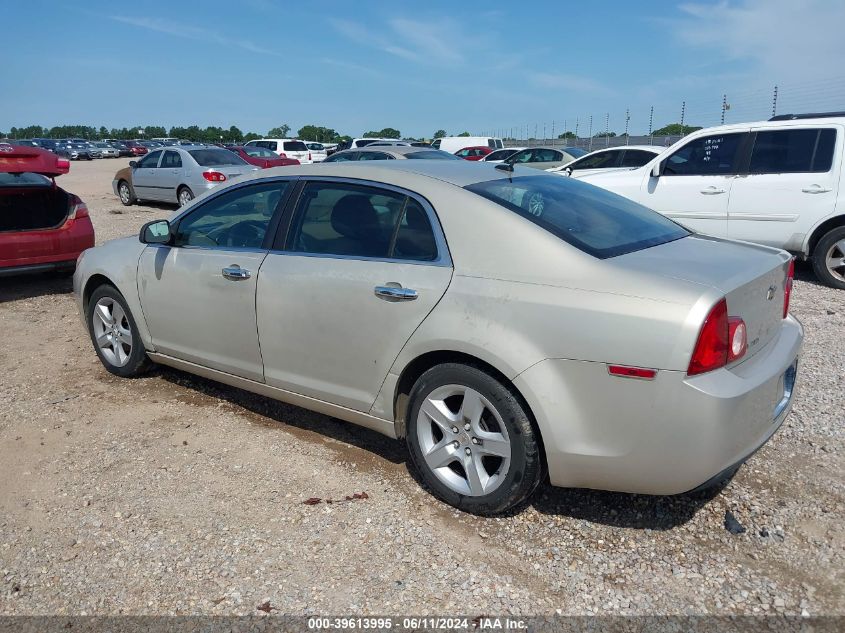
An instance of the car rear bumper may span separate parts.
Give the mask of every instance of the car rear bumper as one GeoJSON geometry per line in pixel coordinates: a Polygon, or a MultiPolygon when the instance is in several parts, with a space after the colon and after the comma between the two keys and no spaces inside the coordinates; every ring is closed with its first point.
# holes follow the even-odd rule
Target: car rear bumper
{"type": "Polygon", "coordinates": [[[94,230],[89,217],[85,216],[66,221],[60,228],[40,230],[4,233],[0,234],[0,275],[11,275],[70,267],[74,265],[79,254],[86,249],[94,246],[95,238],[94,230]]]}
{"type": "Polygon", "coordinates": [[[803,341],[803,328],[792,316],[783,321],[780,335],[751,358],[737,366],[691,377],[680,371],[658,371],[654,381],[610,376],[605,363],[552,359],[539,362],[513,380],[535,414],[544,442],[551,483],[558,486],[592,488],[649,494],[677,494],[693,490],[746,460],[778,430],[789,412],[794,396],[794,378],[803,341]]]}

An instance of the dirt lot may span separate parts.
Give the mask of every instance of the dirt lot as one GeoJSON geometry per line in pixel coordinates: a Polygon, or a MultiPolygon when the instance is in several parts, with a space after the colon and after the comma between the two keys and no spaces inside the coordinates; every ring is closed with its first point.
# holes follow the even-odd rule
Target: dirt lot
{"type": "MultiPolygon", "coordinates": [[[[807,267],[801,265],[792,308],[806,326],[807,338],[795,407],[780,433],[722,490],[709,496],[651,497],[545,488],[530,506],[511,516],[488,520],[458,513],[430,497],[409,473],[404,445],[338,421],[163,368],[137,380],[119,380],[102,369],[78,318],[68,278],[36,277],[0,280],[0,614],[250,614],[265,601],[284,614],[405,614],[772,613],[845,614],[845,455],[842,450],[845,407],[845,293],[816,285],[807,267]],[[338,500],[363,491],[369,497],[335,504],[303,505],[309,497],[338,500]],[[723,527],[726,510],[731,511],[747,530],[734,536],[723,527]]],[[[76,163],[60,183],[87,201],[100,241],[135,233],[143,222],[170,214],[172,207],[122,206],[111,191],[111,176],[126,159],[76,163]]]]}

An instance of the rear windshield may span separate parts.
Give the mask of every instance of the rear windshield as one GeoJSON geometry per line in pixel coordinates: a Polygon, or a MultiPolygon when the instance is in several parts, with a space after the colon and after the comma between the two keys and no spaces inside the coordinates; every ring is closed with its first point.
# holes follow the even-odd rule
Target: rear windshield
{"type": "Polygon", "coordinates": [[[240,165],[248,164],[245,161],[235,154],[229,151],[221,149],[203,149],[199,150],[191,150],[188,152],[200,166],[240,165]]]}
{"type": "Polygon", "coordinates": [[[405,154],[405,159],[435,159],[456,160],[460,161],[461,159],[447,152],[438,150],[425,150],[421,151],[413,152],[405,154]]]}
{"type": "Polygon", "coordinates": [[[284,141],[283,144],[283,151],[308,151],[307,147],[304,142],[298,141],[284,141]]]}
{"type": "Polygon", "coordinates": [[[679,239],[691,234],[686,229],[658,213],[618,195],[579,181],[558,176],[542,174],[489,181],[468,185],[466,189],[484,197],[516,213],[583,251],[602,259],[625,254],[679,239]]]}
{"type": "Polygon", "coordinates": [[[244,152],[248,155],[253,157],[257,157],[278,158],[278,155],[274,152],[266,148],[254,146],[243,147],[244,152]]]}
{"type": "Polygon", "coordinates": [[[364,147],[370,144],[374,143],[378,141],[378,139],[365,139],[363,140],[359,140],[355,142],[356,147],[361,148],[359,147],[364,147]]]}
{"type": "Polygon", "coordinates": [[[7,187],[45,186],[52,185],[52,181],[48,178],[39,174],[26,172],[18,174],[0,172],[0,186],[7,187]]]}

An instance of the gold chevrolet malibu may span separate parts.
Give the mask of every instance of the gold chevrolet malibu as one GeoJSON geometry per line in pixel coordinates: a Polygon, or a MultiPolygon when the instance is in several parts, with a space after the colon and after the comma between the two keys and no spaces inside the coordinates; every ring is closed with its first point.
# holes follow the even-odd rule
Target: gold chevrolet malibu
{"type": "Polygon", "coordinates": [[[582,182],[520,167],[433,160],[340,163],[269,169],[228,181],[188,202],[173,217],[144,224],[139,236],[110,242],[81,254],[74,278],[75,294],[95,351],[108,372],[130,378],[159,363],[345,420],[406,442],[412,462],[434,494],[457,508],[479,514],[497,514],[524,502],[547,476],[552,485],[672,495],[724,480],[775,433],[790,410],[803,336],[801,324],[788,313],[793,274],[792,257],[781,250],[699,235],[638,204],[582,182]]]}

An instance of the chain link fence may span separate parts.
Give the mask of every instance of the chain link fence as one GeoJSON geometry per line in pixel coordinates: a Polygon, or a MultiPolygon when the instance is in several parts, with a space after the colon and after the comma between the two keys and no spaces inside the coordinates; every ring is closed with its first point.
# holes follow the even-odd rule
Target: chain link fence
{"type": "Polygon", "coordinates": [[[686,126],[686,134],[693,128],[765,120],[777,114],[845,111],[845,76],[824,81],[780,84],[767,88],[754,89],[742,92],[717,94],[707,101],[678,99],[674,104],[667,100],[645,109],[634,110],[627,109],[551,118],[546,122],[524,123],[508,126],[486,128],[477,135],[503,137],[506,146],[575,146],[589,151],[623,145],[646,145],[669,146],[684,136],[681,126],[686,126]],[[661,133],[662,128],[676,124],[672,134],[661,133]],[[559,137],[568,132],[566,139],[559,137]]]}

